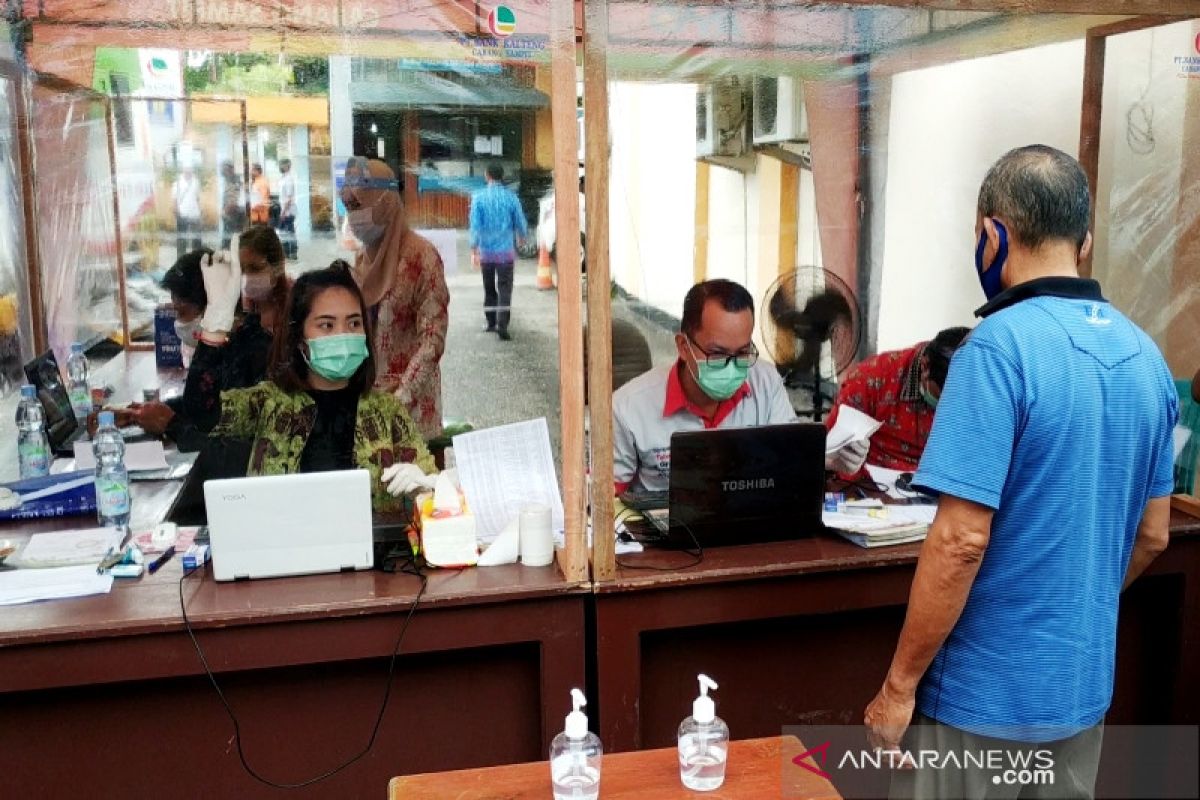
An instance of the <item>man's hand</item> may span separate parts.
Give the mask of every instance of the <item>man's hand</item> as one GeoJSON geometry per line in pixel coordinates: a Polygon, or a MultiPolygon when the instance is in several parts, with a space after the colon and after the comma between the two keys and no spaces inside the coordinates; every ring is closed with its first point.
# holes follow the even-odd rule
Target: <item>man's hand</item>
{"type": "Polygon", "coordinates": [[[478,272],[481,268],[481,258],[479,248],[473,248],[471,251],[471,263],[473,268],[478,272]]]}
{"type": "Polygon", "coordinates": [[[172,409],[164,403],[158,402],[142,403],[130,408],[130,415],[132,423],[140,427],[149,434],[156,436],[161,436],[175,415],[172,409]]]}
{"type": "Polygon", "coordinates": [[[886,681],[872,702],[868,705],[864,714],[864,724],[867,729],[867,735],[869,746],[887,751],[899,749],[903,737],[911,722],[915,706],[915,695],[892,687],[890,682],[886,681]]]}
{"type": "Polygon", "coordinates": [[[846,475],[852,475],[859,472],[866,460],[870,447],[870,440],[855,440],[848,443],[836,451],[825,456],[825,466],[826,470],[846,475]]]}

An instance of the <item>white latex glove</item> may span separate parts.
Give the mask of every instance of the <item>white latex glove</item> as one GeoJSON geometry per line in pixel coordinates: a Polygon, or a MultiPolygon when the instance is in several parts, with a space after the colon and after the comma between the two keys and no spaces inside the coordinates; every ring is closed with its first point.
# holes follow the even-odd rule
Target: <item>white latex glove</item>
{"type": "Polygon", "coordinates": [[[232,328],[235,312],[241,296],[242,288],[242,274],[239,255],[239,237],[235,235],[231,241],[231,250],[227,253],[219,253],[215,259],[210,255],[205,257],[201,265],[202,276],[207,297],[207,304],[201,322],[202,330],[209,333],[228,333],[232,328]]]}
{"type": "Polygon", "coordinates": [[[386,485],[387,492],[393,496],[412,493],[423,489],[432,490],[436,483],[436,475],[426,475],[420,467],[411,463],[399,463],[385,469],[381,476],[381,482],[386,485]]]}
{"type": "Polygon", "coordinates": [[[870,448],[869,440],[855,440],[848,443],[838,450],[825,456],[825,466],[826,470],[848,475],[856,473],[863,467],[870,448]]]}

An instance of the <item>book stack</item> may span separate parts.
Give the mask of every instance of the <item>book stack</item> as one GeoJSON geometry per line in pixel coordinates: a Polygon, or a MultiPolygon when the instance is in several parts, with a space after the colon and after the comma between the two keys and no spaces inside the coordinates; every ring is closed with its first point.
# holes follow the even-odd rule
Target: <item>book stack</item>
{"type": "Polygon", "coordinates": [[[885,505],[855,506],[851,504],[843,504],[836,510],[823,511],[823,525],[861,547],[873,547],[900,544],[924,540],[936,511],[936,505],[885,505]]]}

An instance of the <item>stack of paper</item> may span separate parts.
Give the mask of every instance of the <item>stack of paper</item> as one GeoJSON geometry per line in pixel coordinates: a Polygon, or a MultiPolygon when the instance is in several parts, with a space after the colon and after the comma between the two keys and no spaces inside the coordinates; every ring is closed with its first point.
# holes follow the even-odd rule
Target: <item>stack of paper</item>
{"type": "Polygon", "coordinates": [[[48,599],[66,598],[109,593],[114,578],[109,574],[98,574],[94,565],[43,569],[20,569],[0,572],[0,605],[16,604],[48,599]]]}
{"type": "Polygon", "coordinates": [[[117,528],[107,527],[81,530],[58,531],[34,534],[19,553],[9,559],[9,563],[22,568],[43,568],[88,564],[94,571],[97,564],[114,548],[119,547],[123,538],[123,531],[117,528]]]}
{"type": "Polygon", "coordinates": [[[928,505],[903,506],[899,505],[888,505],[885,518],[828,511],[823,512],[823,524],[861,547],[872,547],[924,540],[936,512],[936,506],[928,505]]]}

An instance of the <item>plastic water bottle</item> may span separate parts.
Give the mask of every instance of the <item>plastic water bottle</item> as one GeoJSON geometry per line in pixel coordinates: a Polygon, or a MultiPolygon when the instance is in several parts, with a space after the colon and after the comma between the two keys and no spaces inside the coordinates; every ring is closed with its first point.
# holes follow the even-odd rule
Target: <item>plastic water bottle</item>
{"type": "Polygon", "coordinates": [[[70,349],[70,355],[67,361],[68,387],[68,393],[71,406],[76,419],[82,422],[86,419],[91,409],[91,401],[88,380],[89,365],[81,343],[73,342],[70,349]]]}
{"type": "Polygon", "coordinates": [[[21,389],[21,398],[16,415],[18,434],[18,446],[19,472],[21,479],[40,477],[48,475],[51,460],[50,449],[44,423],[44,412],[36,394],[35,386],[25,384],[21,389]]]}
{"type": "Polygon", "coordinates": [[[129,523],[131,504],[128,473],[123,460],[125,449],[123,438],[116,426],[113,411],[102,411],[99,415],[99,426],[93,440],[93,449],[96,465],[96,478],[97,512],[100,525],[124,527],[129,523]]]}

